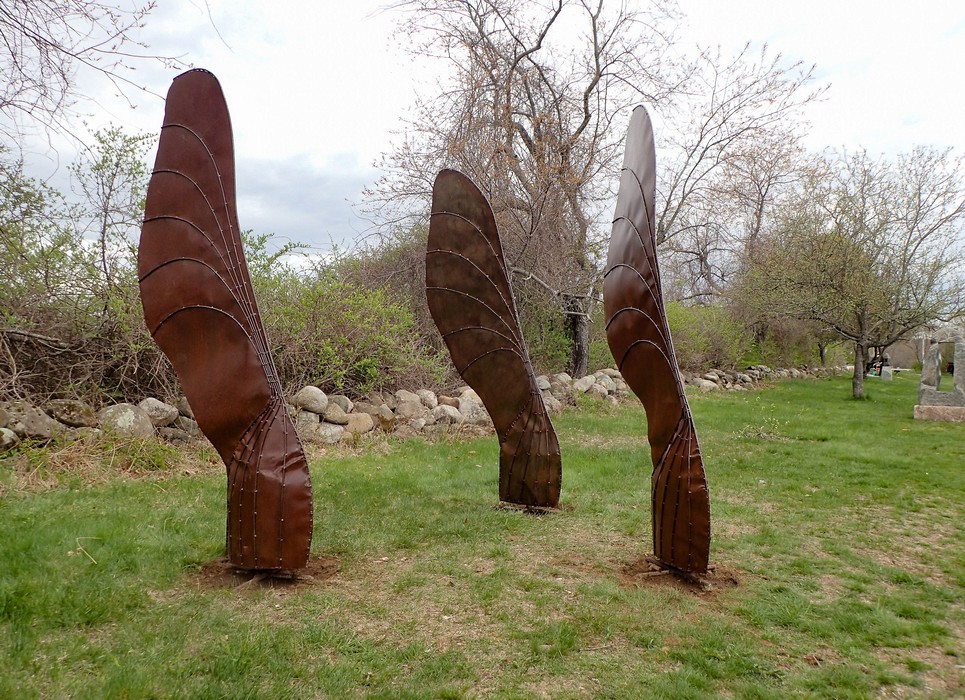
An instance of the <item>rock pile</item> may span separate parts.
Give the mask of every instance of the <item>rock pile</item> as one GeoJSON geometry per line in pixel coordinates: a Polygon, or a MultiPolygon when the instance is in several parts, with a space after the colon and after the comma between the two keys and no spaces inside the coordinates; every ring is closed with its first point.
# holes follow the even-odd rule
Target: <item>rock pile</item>
{"type": "Polygon", "coordinates": [[[181,397],[174,405],[152,398],[145,399],[138,404],[121,403],[105,407],[99,413],[82,401],[64,399],[50,400],[42,409],[21,400],[0,404],[0,452],[11,449],[23,441],[46,443],[53,439],[73,439],[110,433],[116,435],[146,438],[158,436],[172,442],[183,442],[203,436],[186,401],[181,397]]]}
{"type": "MultiPolygon", "coordinates": [[[[469,387],[461,387],[447,395],[420,388],[416,391],[374,392],[356,402],[343,395],[327,395],[318,387],[306,386],[291,398],[290,408],[299,436],[306,442],[332,444],[375,431],[403,437],[450,432],[486,434],[492,431],[492,420],[477,394],[469,387]]],[[[186,400],[180,397],[169,402],[149,397],[138,404],[122,403],[106,407],[98,412],[81,401],[63,399],[51,400],[41,408],[22,401],[0,403],[0,453],[10,450],[23,441],[45,443],[53,439],[68,439],[108,433],[146,438],[157,436],[171,442],[185,442],[203,437],[186,400]]],[[[579,397],[615,404],[632,395],[618,370],[607,368],[575,380],[566,373],[537,376],[537,384],[550,415],[557,414],[565,407],[577,405],[579,397]]],[[[757,365],[740,372],[715,369],[699,374],[683,373],[685,382],[704,392],[719,390],[745,390],[759,381],[778,378],[799,378],[841,372],[843,368],[819,370],[777,369],[757,365]]]]}
{"type": "Polygon", "coordinates": [[[800,379],[811,377],[833,376],[849,370],[845,367],[814,368],[808,369],[791,368],[785,369],[772,369],[764,365],[754,365],[742,371],[711,369],[701,374],[682,372],[684,383],[695,386],[702,392],[707,392],[719,390],[731,390],[740,391],[745,390],[762,381],[787,378],[800,379]]]}
{"type": "MultiPolygon", "coordinates": [[[[344,395],[326,395],[318,387],[307,386],[293,396],[293,413],[300,437],[307,442],[333,443],[376,430],[402,437],[409,437],[420,433],[461,432],[472,434],[484,434],[492,431],[492,420],[477,393],[467,386],[456,389],[451,395],[437,394],[429,390],[385,392],[373,392],[363,399],[354,402],[344,395]]],[[[537,383],[550,414],[559,413],[565,405],[574,405],[578,395],[584,394],[614,403],[621,397],[629,395],[629,389],[616,370],[606,369],[576,381],[564,373],[537,377],[537,383]]]]}

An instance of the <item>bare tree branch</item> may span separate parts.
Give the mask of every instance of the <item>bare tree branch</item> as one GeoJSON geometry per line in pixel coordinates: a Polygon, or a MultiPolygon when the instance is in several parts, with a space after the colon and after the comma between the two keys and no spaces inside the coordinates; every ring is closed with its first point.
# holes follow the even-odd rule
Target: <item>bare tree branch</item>
{"type": "Polygon", "coordinates": [[[123,73],[142,61],[157,61],[173,67],[185,67],[180,58],[151,55],[137,35],[156,6],[156,1],[134,4],[94,0],[0,0],[0,132],[12,140],[35,124],[45,130],[71,134],[69,119],[75,106],[85,98],[76,91],[79,72],[98,74],[110,82],[120,95],[126,96],[128,90],[148,91],[123,73]]]}

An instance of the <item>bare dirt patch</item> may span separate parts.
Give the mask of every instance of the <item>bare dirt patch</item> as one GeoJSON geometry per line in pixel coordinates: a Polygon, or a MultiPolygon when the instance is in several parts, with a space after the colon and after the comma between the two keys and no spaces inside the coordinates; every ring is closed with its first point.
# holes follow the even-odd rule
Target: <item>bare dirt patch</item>
{"type": "Polygon", "coordinates": [[[706,574],[694,575],[684,574],[661,568],[653,563],[648,558],[644,557],[624,565],[618,574],[622,585],[632,587],[644,586],[649,587],[672,588],[690,593],[702,597],[713,597],[722,591],[735,588],[740,585],[742,573],[735,568],[725,565],[715,565],[706,574]]]}
{"type": "Polygon", "coordinates": [[[809,665],[818,668],[828,665],[841,663],[842,659],[841,655],[836,650],[823,646],[814,651],[803,656],[802,660],[809,665]]]}
{"type": "Polygon", "coordinates": [[[336,576],[340,569],[340,561],[333,557],[318,556],[310,558],[306,566],[296,572],[274,572],[243,570],[236,568],[229,563],[225,556],[202,566],[200,571],[192,577],[192,583],[200,588],[207,589],[255,590],[270,589],[277,591],[301,591],[322,584],[336,576]]]}

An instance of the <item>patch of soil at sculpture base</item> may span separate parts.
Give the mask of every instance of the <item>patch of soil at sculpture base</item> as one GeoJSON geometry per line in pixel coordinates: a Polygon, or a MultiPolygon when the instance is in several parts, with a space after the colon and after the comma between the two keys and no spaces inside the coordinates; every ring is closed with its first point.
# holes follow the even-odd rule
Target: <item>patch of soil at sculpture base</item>
{"type": "Polygon", "coordinates": [[[697,575],[678,572],[662,568],[646,556],[624,565],[620,571],[619,576],[622,585],[632,587],[647,586],[676,588],[703,597],[711,597],[725,590],[738,587],[740,583],[739,571],[726,565],[714,564],[707,573],[697,575]]]}
{"type": "Polygon", "coordinates": [[[293,572],[259,571],[238,569],[230,564],[225,556],[206,564],[193,577],[193,581],[199,588],[212,589],[254,590],[269,588],[278,591],[295,591],[319,585],[336,576],[340,568],[340,561],[333,557],[318,556],[310,558],[305,567],[293,572]]]}

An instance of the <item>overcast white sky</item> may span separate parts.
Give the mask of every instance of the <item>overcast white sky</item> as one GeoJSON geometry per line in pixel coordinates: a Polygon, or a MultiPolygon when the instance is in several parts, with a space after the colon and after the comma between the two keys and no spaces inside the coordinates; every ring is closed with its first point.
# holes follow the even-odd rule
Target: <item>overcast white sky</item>
{"type": "MultiPolygon", "coordinates": [[[[357,217],[349,203],[361,200],[361,188],[378,178],[373,162],[399,138],[400,119],[427,78],[416,70],[392,32],[397,14],[378,11],[384,0],[287,0],[162,0],[141,38],[158,54],[178,54],[195,66],[209,69],[219,78],[228,102],[234,130],[241,226],[324,247],[332,241],[349,245],[368,225],[357,217]]],[[[687,18],[679,41],[715,45],[735,53],[747,41],[768,45],[789,59],[817,64],[817,79],[831,85],[825,100],[807,113],[813,127],[808,143],[816,150],[831,147],[897,153],[924,143],[965,153],[965,4],[955,0],[922,0],[916,4],[885,0],[677,0],[687,18]]],[[[139,94],[134,111],[105,91],[89,120],[95,127],[113,123],[131,131],[157,132],[163,115],[163,99],[139,94]]],[[[72,158],[70,146],[61,145],[55,154],[35,146],[29,157],[35,173],[46,176],[72,158]]],[[[154,67],[138,70],[135,80],[163,96],[176,72],[154,67]]]]}

